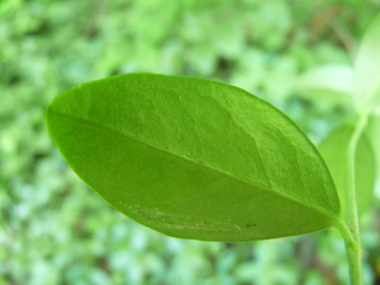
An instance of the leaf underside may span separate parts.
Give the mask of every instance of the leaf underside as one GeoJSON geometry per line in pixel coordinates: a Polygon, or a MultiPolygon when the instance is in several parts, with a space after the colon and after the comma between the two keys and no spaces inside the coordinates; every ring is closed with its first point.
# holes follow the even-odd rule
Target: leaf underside
{"type": "Polygon", "coordinates": [[[316,104],[327,103],[331,105],[339,105],[351,103],[353,88],[352,84],[354,76],[353,75],[353,70],[350,66],[342,65],[329,65],[313,69],[297,79],[295,86],[296,90],[301,94],[299,95],[306,99],[311,100],[316,104]]]}
{"type": "Polygon", "coordinates": [[[315,147],[291,120],[268,103],[241,89],[217,82],[188,77],[170,76],[151,74],[127,74],[85,84],[71,89],[61,94],[52,102],[47,111],[47,121],[49,132],[64,157],[79,177],[115,208],[129,217],[166,235],[182,238],[231,242],[273,238],[314,232],[331,226],[340,215],[339,199],[327,168],[315,147]]]}

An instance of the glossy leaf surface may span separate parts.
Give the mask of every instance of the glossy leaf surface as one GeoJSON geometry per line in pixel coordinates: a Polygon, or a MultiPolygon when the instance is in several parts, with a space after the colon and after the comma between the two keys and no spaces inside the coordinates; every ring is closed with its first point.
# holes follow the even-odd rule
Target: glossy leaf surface
{"type": "Polygon", "coordinates": [[[52,102],[47,111],[47,121],[49,132],[66,160],[76,173],[101,196],[122,213],[145,225],[170,236],[203,240],[226,241],[241,241],[273,238],[317,231],[332,226],[340,214],[339,200],[330,175],[316,148],[291,120],[268,103],[241,89],[217,82],[193,78],[147,74],[126,74],[78,86],[60,95],[52,102]]]}
{"type": "MultiPolygon", "coordinates": [[[[333,178],[339,194],[343,213],[346,213],[345,209],[347,188],[347,156],[350,139],[354,131],[354,127],[350,125],[344,125],[332,131],[321,144],[319,148],[321,153],[325,160],[333,178]]],[[[371,144],[365,136],[362,136],[358,142],[355,160],[355,183],[357,199],[357,204],[359,215],[367,209],[373,194],[376,175],[376,158],[371,144]]]]}

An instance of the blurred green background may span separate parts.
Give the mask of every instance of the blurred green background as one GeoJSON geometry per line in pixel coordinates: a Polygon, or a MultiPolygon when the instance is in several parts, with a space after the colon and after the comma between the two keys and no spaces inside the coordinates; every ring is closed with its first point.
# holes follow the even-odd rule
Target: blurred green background
{"type": "MultiPolygon", "coordinates": [[[[333,229],[298,237],[265,241],[231,244],[180,240],[164,236],[138,224],[117,212],[73,174],[48,136],[44,120],[44,112],[50,101],[59,93],[80,83],[129,72],[150,72],[201,77],[218,80],[241,87],[272,103],[287,114],[317,143],[335,126],[349,118],[352,111],[341,105],[307,100],[295,91],[294,82],[302,74],[316,67],[328,64],[352,64],[352,58],[368,24],[380,9],[380,0],[347,1],[255,0],[134,0],[101,1],[97,0],[0,0],[0,277],[0,284],[257,284],[349,284],[344,244],[338,231],[333,229]]],[[[378,194],[370,210],[361,218],[365,284],[380,284],[380,200],[378,194]]]]}

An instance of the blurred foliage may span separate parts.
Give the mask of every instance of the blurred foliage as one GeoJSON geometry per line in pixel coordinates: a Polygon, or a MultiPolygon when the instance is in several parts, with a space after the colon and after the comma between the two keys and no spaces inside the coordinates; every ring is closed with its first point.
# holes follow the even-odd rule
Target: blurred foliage
{"type": "MultiPolygon", "coordinates": [[[[298,95],[294,90],[294,81],[301,73],[326,64],[351,64],[359,42],[368,24],[380,7],[380,0],[347,1],[251,0],[228,1],[166,0],[62,1],[56,0],[0,0],[0,274],[0,284],[265,284],[348,284],[347,264],[343,242],[338,232],[330,230],[311,235],[277,240],[232,244],[199,242],[173,239],[154,232],[124,217],[108,205],[71,172],[48,136],[44,121],[45,108],[55,95],[78,84],[122,73],[138,71],[195,76],[219,80],[241,87],[271,102],[295,120],[314,142],[319,142],[330,129],[349,118],[351,111],[343,104],[318,104],[298,95]]],[[[380,279],[380,204],[378,199],[361,220],[366,285],[380,279]]]]}

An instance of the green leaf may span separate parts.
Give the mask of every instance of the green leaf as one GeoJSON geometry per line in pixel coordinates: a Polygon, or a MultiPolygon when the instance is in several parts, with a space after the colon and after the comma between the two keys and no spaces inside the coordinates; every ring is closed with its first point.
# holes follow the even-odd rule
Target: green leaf
{"type": "MultiPolygon", "coordinates": [[[[347,156],[350,139],[354,131],[354,127],[351,125],[344,125],[332,131],[320,145],[319,149],[331,173],[340,197],[342,212],[346,214],[345,207],[346,209],[347,191],[346,187],[347,183],[347,156]]],[[[356,155],[355,158],[355,185],[356,189],[358,210],[359,214],[363,213],[367,209],[373,195],[376,173],[376,158],[372,147],[367,138],[363,135],[358,142],[356,155]]]]}
{"type": "Polygon", "coordinates": [[[359,105],[371,104],[372,100],[376,101],[376,103],[380,103],[380,13],[373,21],[366,32],[360,45],[355,63],[355,96],[359,105]]]}
{"type": "Polygon", "coordinates": [[[268,103],[238,88],[217,82],[188,77],[169,76],[149,74],[127,74],[81,85],[61,94],[52,102],[47,111],[47,121],[49,132],[66,160],[76,173],[101,196],[118,210],[138,222],[170,236],[203,240],[226,241],[242,241],[273,238],[314,232],[334,225],[340,216],[339,200],[330,175],[316,148],[296,125],[286,116],[268,103]]]}
{"type": "Polygon", "coordinates": [[[378,106],[378,111],[371,116],[369,117],[369,121],[367,126],[366,133],[368,136],[371,142],[372,147],[375,153],[376,161],[376,167],[377,175],[376,173],[377,179],[380,179],[380,148],[378,147],[380,139],[380,109],[378,106]]]}
{"type": "Polygon", "coordinates": [[[298,78],[295,83],[295,88],[303,98],[317,102],[328,102],[334,104],[344,104],[351,103],[352,99],[353,85],[352,87],[353,77],[353,70],[350,66],[342,65],[329,65],[310,70],[306,73],[298,78]]]}

